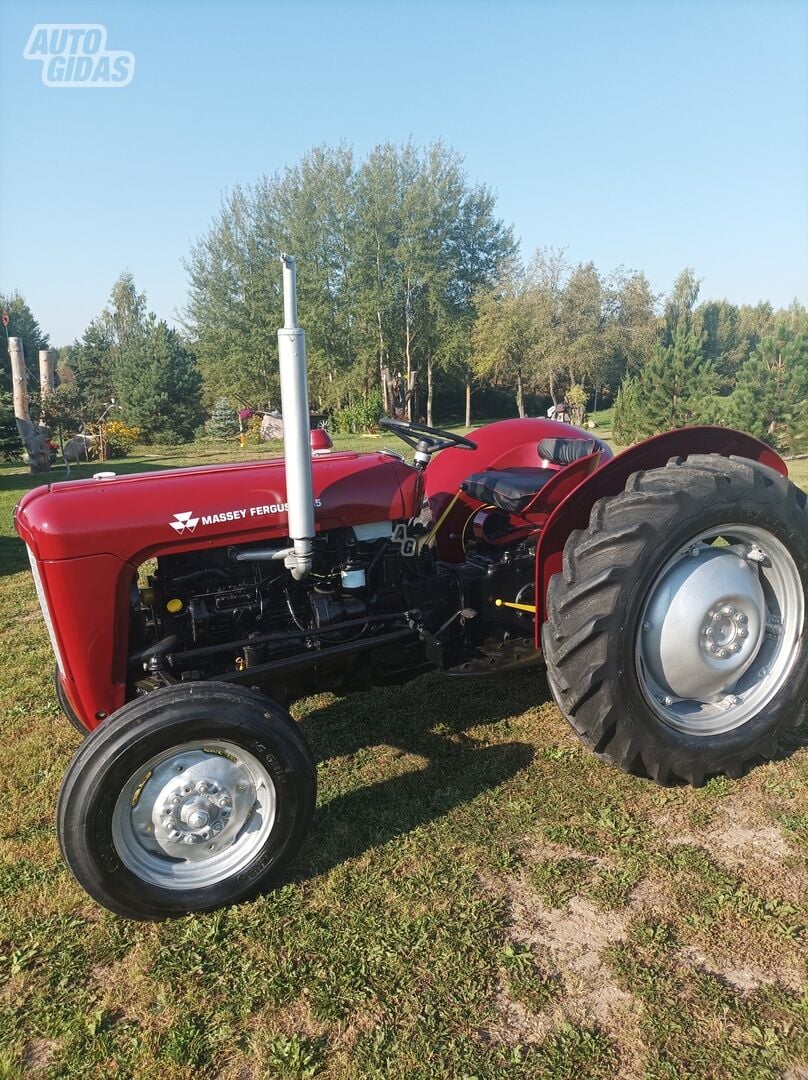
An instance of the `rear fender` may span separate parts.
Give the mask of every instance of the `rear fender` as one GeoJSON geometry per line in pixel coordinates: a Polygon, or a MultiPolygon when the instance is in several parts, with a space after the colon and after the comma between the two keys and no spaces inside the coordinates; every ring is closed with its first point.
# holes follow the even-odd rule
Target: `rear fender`
{"type": "Polygon", "coordinates": [[[536,603],[535,644],[539,649],[541,628],[546,616],[546,597],[550,579],[562,570],[563,549],[572,531],[586,528],[594,505],[599,499],[615,495],[624,490],[630,476],[639,471],[663,467],[671,458],[685,457],[691,454],[713,454],[742,457],[760,462],[787,476],[787,467],[778,454],[760,440],[739,431],[715,426],[703,426],[678,429],[650,438],[619,454],[583,480],[551,513],[541,534],[537,550],[535,588],[536,603]]]}

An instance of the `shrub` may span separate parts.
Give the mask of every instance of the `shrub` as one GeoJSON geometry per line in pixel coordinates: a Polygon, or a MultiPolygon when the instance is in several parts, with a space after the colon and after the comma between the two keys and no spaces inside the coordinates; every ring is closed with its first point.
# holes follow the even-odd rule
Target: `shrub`
{"type": "Polygon", "coordinates": [[[107,445],[107,453],[109,457],[115,458],[126,457],[142,435],[140,429],[135,426],[128,426],[123,422],[116,419],[107,423],[105,433],[107,445]]]}
{"type": "Polygon", "coordinates": [[[231,405],[227,398],[217,399],[207,426],[208,435],[218,439],[225,439],[234,437],[239,435],[240,429],[238,415],[231,405]]]}
{"type": "Polygon", "coordinates": [[[370,433],[378,430],[378,422],[384,411],[382,405],[380,390],[375,390],[370,392],[366,398],[358,400],[334,414],[335,430],[339,433],[370,433]]]}

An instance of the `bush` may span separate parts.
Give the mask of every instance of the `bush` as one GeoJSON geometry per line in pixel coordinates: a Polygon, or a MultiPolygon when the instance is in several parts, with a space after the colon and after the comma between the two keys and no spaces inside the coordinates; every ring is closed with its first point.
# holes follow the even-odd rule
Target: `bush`
{"type": "Polygon", "coordinates": [[[11,394],[0,391],[0,461],[10,461],[19,459],[22,452],[21,441],[18,433],[13,411],[13,403],[11,394]]]}
{"type": "Polygon", "coordinates": [[[107,445],[107,456],[113,458],[126,457],[142,435],[140,429],[135,426],[128,426],[120,420],[112,420],[106,426],[105,434],[107,445]]]}
{"type": "Polygon", "coordinates": [[[207,426],[208,435],[218,439],[225,439],[238,436],[240,432],[239,420],[236,412],[230,404],[227,398],[217,399],[207,426]]]}
{"type": "Polygon", "coordinates": [[[371,433],[378,431],[378,422],[384,411],[382,406],[381,393],[377,389],[368,394],[367,398],[358,400],[334,414],[335,429],[338,433],[345,434],[371,433]]]}

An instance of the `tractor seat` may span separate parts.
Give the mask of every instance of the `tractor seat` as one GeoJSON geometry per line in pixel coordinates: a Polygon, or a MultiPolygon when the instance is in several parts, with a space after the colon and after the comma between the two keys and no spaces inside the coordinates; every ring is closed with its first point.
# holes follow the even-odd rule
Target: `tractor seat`
{"type": "Polygon", "coordinates": [[[538,444],[538,453],[541,458],[559,466],[564,466],[572,463],[590,454],[600,445],[598,440],[575,438],[545,438],[538,444]]]}
{"type": "Polygon", "coordinates": [[[520,467],[474,473],[460,487],[475,499],[487,504],[491,504],[508,513],[517,513],[524,509],[535,497],[539,490],[557,474],[554,470],[540,468],[520,467]]]}
{"type": "MultiPolygon", "coordinates": [[[[473,474],[461,486],[462,490],[481,502],[494,505],[508,513],[519,513],[533,500],[541,488],[557,475],[557,471],[545,468],[516,467],[497,470],[488,470],[473,474]]],[[[563,467],[592,454],[599,444],[596,440],[565,438],[546,438],[538,444],[538,456],[544,460],[563,467]]]]}

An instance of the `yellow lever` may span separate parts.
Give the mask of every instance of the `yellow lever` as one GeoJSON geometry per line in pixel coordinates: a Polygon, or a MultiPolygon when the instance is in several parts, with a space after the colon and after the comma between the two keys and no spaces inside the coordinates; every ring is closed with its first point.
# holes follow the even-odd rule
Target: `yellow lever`
{"type": "Polygon", "coordinates": [[[504,606],[509,608],[536,614],[536,606],[520,603],[505,601],[501,599],[495,599],[495,606],[500,607],[504,606]]]}

